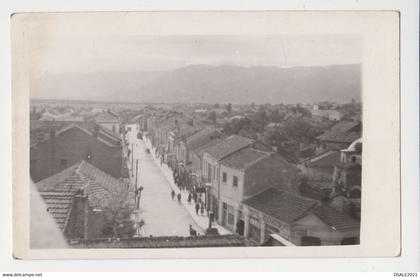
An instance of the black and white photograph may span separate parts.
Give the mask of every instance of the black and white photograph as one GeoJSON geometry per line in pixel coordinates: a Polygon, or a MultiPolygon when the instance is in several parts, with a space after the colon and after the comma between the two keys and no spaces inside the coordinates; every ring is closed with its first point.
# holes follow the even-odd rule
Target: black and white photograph
{"type": "MultiPolygon", "coordinates": [[[[73,14],[50,14],[34,16],[32,29],[25,35],[25,56],[28,97],[27,101],[28,130],[24,133],[28,142],[27,156],[29,167],[29,225],[29,248],[33,250],[54,249],[91,249],[258,248],[260,252],[270,248],[305,248],[331,246],[349,247],[362,245],[363,214],[364,154],[364,100],[367,93],[363,84],[365,67],[364,36],[353,32],[341,33],[213,33],[117,32],[103,28],[72,29],[66,18],[73,14]]],[[[102,21],[92,20],[92,26],[98,26],[102,21]]]]}

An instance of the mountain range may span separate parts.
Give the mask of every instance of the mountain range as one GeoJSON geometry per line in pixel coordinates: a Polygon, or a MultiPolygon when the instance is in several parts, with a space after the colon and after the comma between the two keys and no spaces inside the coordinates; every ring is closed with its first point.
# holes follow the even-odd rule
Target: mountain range
{"type": "Polygon", "coordinates": [[[45,99],[97,100],[123,102],[176,103],[225,103],[229,102],[241,104],[246,103],[312,103],[322,101],[334,101],[340,103],[361,99],[361,64],[347,64],[343,65],[300,67],[255,66],[248,67],[225,65],[220,66],[200,65],[192,65],[169,71],[152,72],[148,71],[122,72],[101,72],[48,75],[31,81],[31,97],[45,99]]]}

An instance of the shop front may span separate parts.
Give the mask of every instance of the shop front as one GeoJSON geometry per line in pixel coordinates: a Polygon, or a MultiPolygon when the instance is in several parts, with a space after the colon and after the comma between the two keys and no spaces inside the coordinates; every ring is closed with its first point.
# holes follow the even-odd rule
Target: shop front
{"type": "Polygon", "coordinates": [[[251,215],[250,214],[249,221],[249,237],[253,240],[258,243],[260,243],[261,237],[261,223],[257,216],[251,215]]]}
{"type": "Polygon", "coordinates": [[[281,221],[277,219],[267,215],[263,215],[263,219],[265,226],[265,238],[269,238],[270,235],[274,234],[278,234],[282,237],[287,240],[290,240],[291,237],[290,232],[290,227],[287,223],[281,222],[281,221]]]}

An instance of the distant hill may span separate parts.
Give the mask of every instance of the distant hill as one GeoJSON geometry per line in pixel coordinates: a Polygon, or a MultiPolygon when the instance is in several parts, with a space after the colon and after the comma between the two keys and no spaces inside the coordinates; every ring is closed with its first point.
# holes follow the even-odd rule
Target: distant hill
{"type": "Polygon", "coordinates": [[[309,103],[323,101],[348,102],[353,98],[357,100],[361,99],[361,66],[357,64],[311,67],[296,67],[284,68],[272,66],[256,66],[250,67],[193,65],[166,72],[132,72],[128,73],[120,72],[57,75],[53,75],[33,81],[31,88],[35,98],[50,98],[92,100],[151,102],[195,102],[224,103],[228,102],[239,103],[287,103],[304,102],[309,103]]]}

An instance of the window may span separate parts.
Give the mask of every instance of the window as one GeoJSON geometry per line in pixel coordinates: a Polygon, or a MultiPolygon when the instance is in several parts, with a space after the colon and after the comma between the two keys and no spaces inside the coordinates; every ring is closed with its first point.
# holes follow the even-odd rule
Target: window
{"type": "Polygon", "coordinates": [[[227,222],[229,225],[233,225],[234,223],[234,214],[228,212],[227,222]]]}
{"type": "Polygon", "coordinates": [[[257,242],[260,242],[261,230],[257,226],[250,224],[249,227],[249,234],[250,238],[257,242]]]}
{"type": "Polygon", "coordinates": [[[208,170],[207,174],[208,182],[211,182],[212,180],[212,169],[210,164],[207,164],[207,168],[208,170]]]}
{"type": "Polygon", "coordinates": [[[227,174],[228,173],[224,172],[222,174],[222,180],[223,182],[227,182],[227,174]]]}
{"type": "Polygon", "coordinates": [[[65,159],[61,159],[60,161],[60,165],[64,167],[68,166],[67,165],[67,160],[65,159]]]}
{"type": "Polygon", "coordinates": [[[233,186],[236,187],[238,186],[238,177],[237,176],[233,176],[233,186]]]}

